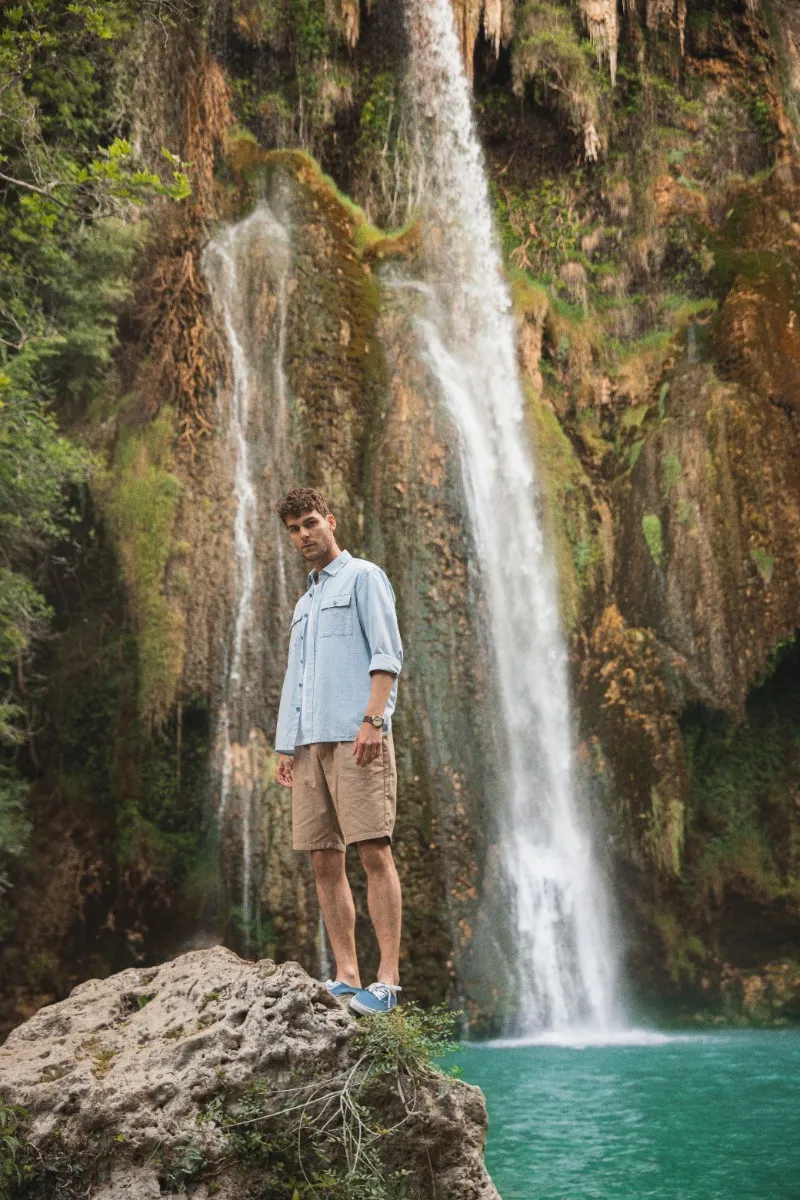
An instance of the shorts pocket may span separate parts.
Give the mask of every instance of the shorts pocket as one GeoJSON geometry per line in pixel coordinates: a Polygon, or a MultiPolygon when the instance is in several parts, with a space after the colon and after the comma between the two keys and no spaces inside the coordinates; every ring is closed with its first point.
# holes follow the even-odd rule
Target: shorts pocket
{"type": "Polygon", "coordinates": [[[320,607],[318,632],[320,637],[333,636],[351,636],[353,631],[353,615],[352,594],[344,594],[323,601],[320,607]]]}

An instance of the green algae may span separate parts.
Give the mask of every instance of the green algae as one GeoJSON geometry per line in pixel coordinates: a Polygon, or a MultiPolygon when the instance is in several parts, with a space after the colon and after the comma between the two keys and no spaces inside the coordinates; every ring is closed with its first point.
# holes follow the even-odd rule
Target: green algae
{"type": "Polygon", "coordinates": [[[661,459],[661,490],[663,498],[667,501],[671,492],[681,481],[683,477],[683,468],[680,460],[675,454],[664,454],[661,459]]]}
{"type": "Polygon", "coordinates": [[[184,646],[184,626],[181,612],[165,593],[165,572],[175,549],[174,539],[181,484],[176,475],[173,453],[175,418],[173,409],[166,407],[143,430],[132,427],[123,428],[115,454],[106,502],[110,525],[116,537],[122,571],[138,632],[140,709],[146,721],[163,721],[174,703],[183,662],[184,646]]]}
{"type": "Polygon", "coordinates": [[[536,394],[532,384],[526,382],[527,405],[534,432],[534,450],[541,477],[549,529],[558,564],[562,615],[566,629],[575,628],[582,620],[585,602],[584,593],[595,585],[603,563],[603,542],[594,506],[591,486],[581,463],[554,410],[536,394]]]}
{"type": "Polygon", "coordinates": [[[684,985],[688,982],[695,983],[709,955],[708,949],[700,937],[694,933],[687,932],[684,918],[668,908],[662,906],[655,909],[652,919],[662,943],[667,971],[672,982],[677,985],[684,985]]]}
{"type": "Polygon", "coordinates": [[[645,842],[650,860],[660,872],[680,877],[681,873],[686,832],[686,820],[685,805],[679,797],[667,794],[660,787],[653,787],[651,791],[650,806],[646,821],[645,842]]]}
{"type": "Polygon", "coordinates": [[[641,525],[643,535],[651,557],[656,566],[662,566],[664,554],[664,543],[661,519],[657,514],[648,513],[643,515],[641,525]]]}
{"type": "Polygon", "coordinates": [[[632,472],[635,468],[638,462],[645,444],[645,439],[640,439],[632,443],[629,451],[628,462],[628,473],[632,472]]]}
{"type": "Polygon", "coordinates": [[[680,719],[691,780],[693,816],[685,876],[703,905],[719,905],[729,891],[739,892],[757,903],[796,902],[800,895],[800,819],[793,799],[800,781],[800,643],[795,639],[773,658],[770,675],[748,696],[745,724],[735,723],[730,717],[698,708],[691,709],[680,719]]]}
{"type": "Polygon", "coordinates": [[[772,581],[775,569],[775,561],[774,557],[761,547],[754,547],[750,549],[750,557],[754,563],[761,579],[765,586],[769,586],[772,581]]]}

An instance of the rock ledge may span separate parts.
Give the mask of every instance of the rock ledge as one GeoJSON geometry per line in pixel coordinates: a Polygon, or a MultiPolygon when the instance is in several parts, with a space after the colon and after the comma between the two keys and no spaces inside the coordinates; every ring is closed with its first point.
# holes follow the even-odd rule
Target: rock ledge
{"type": "Polygon", "coordinates": [[[398,1068],[378,1067],[349,1014],[295,963],[247,962],[224,948],[193,951],[159,967],[127,970],[104,980],[91,980],[77,987],[65,1001],[49,1006],[12,1032],[0,1052],[0,1099],[28,1110],[25,1135],[32,1149],[21,1196],[88,1197],[92,1200],[151,1200],[168,1192],[227,1200],[264,1200],[292,1196],[294,1175],[315,1181],[314,1197],[402,1196],[441,1200],[500,1200],[482,1162],[487,1112],[479,1089],[403,1061],[398,1068]]]}

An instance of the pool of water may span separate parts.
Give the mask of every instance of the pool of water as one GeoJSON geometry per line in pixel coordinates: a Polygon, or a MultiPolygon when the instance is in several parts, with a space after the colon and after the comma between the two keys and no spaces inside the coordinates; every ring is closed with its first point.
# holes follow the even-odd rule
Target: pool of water
{"type": "Polygon", "coordinates": [[[749,1031],[668,1037],[650,1036],[612,1045],[502,1044],[471,1045],[455,1057],[466,1080],[482,1087],[491,1120],[486,1163],[504,1200],[800,1200],[800,1030],[784,1031],[749,1031]]]}

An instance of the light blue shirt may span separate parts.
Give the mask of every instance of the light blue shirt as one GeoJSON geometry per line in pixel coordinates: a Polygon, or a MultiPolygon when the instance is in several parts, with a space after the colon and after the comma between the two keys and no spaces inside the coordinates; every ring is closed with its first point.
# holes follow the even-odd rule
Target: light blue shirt
{"type": "MultiPolygon", "coordinates": [[[[378,566],[343,552],[321,571],[316,589],[313,571],[308,578],[309,589],[297,603],[292,617],[287,668],[281,696],[276,735],[277,752],[292,755],[296,745],[354,740],[367,710],[371,687],[371,672],[384,671],[398,676],[402,668],[403,650],[396,616],[394,592],[386,575],[378,566]],[[310,622],[313,603],[315,620],[310,622]]],[[[397,691],[396,677],[384,713],[384,733],[390,732],[397,691]]]]}
{"type": "MultiPolygon", "coordinates": [[[[310,744],[313,726],[311,701],[313,697],[313,687],[312,680],[315,655],[306,655],[303,667],[303,675],[301,683],[301,710],[296,745],[310,744]]],[[[315,632],[323,584],[320,578],[311,584],[311,602],[304,635],[307,645],[315,645],[315,632]]]]}

